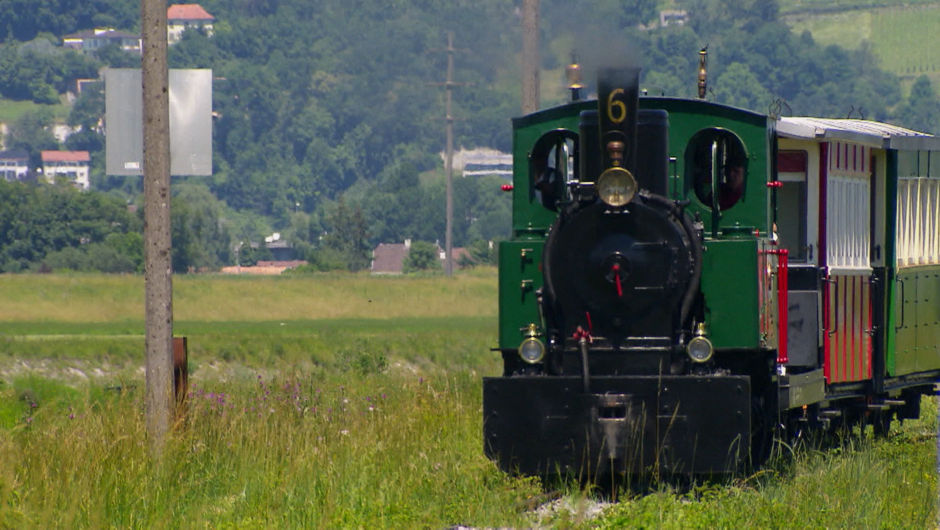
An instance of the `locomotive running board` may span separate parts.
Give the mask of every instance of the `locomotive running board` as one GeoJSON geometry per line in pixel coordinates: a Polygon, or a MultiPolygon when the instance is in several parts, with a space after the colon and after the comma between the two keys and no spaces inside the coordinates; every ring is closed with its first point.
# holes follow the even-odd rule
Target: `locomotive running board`
{"type": "Polygon", "coordinates": [[[779,402],[779,410],[783,411],[819,402],[825,399],[825,384],[824,373],[822,369],[801,374],[778,376],[779,402]]]}

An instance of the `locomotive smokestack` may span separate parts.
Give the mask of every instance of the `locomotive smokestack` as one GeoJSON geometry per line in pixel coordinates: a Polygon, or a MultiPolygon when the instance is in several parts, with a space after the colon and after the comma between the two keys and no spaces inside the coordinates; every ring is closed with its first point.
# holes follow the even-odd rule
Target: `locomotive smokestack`
{"type": "Polygon", "coordinates": [[[705,99],[707,91],[707,45],[700,50],[700,59],[698,77],[698,95],[699,99],[705,99]]]}
{"type": "Polygon", "coordinates": [[[581,89],[583,88],[581,74],[581,67],[576,53],[572,53],[571,63],[566,68],[566,75],[568,82],[568,87],[571,92],[571,101],[574,102],[581,100],[581,89]]]}
{"type": "Polygon", "coordinates": [[[622,67],[620,68],[603,68],[598,71],[598,114],[602,168],[620,167],[634,174],[636,169],[637,121],[640,67],[622,67]]]}

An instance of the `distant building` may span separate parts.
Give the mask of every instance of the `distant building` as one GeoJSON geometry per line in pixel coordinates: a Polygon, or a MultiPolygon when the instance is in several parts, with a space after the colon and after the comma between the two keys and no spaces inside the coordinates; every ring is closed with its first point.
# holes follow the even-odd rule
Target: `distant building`
{"type": "Polygon", "coordinates": [[[265,237],[265,246],[271,254],[273,261],[284,262],[295,261],[295,252],[292,244],[285,240],[282,240],[280,232],[276,232],[269,236],[265,237]]]}
{"type": "Polygon", "coordinates": [[[178,4],[169,6],[167,10],[167,21],[168,43],[173,44],[179,41],[182,37],[183,32],[189,29],[202,29],[210,37],[213,33],[213,25],[215,18],[211,15],[202,7],[198,4],[178,4]]]}
{"type": "Polygon", "coordinates": [[[660,27],[677,26],[682,26],[686,24],[688,20],[688,12],[684,10],[662,10],[659,14],[660,27]]]}
{"type": "Polygon", "coordinates": [[[381,243],[373,250],[370,270],[372,274],[401,274],[403,269],[403,263],[410,248],[411,241],[406,239],[403,244],[393,244],[381,243]]]}
{"type": "MultiPolygon", "coordinates": [[[[512,155],[494,149],[480,148],[471,150],[462,149],[454,153],[453,162],[453,167],[455,174],[460,174],[465,177],[473,176],[498,175],[507,179],[512,177],[512,155]]],[[[441,153],[442,159],[446,155],[441,153]]]]}
{"type": "Polygon", "coordinates": [[[86,30],[63,37],[63,47],[79,50],[86,52],[94,52],[104,46],[111,44],[115,44],[125,51],[139,53],[141,52],[141,36],[116,30],[112,28],[98,29],[86,30]]]}
{"type": "Polygon", "coordinates": [[[29,170],[28,164],[29,162],[29,154],[24,150],[9,150],[0,152],[0,173],[6,181],[14,181],[23,180],[27,177],[29,170]]]}
{"type": "Polygon", "coordinates": [[[73,185],[83,190],[87,190],[90,185],[89,177],[90,163],[90,157],[88,151],[41,151],[42,172],[47,182],[54,183],[57,178],[64,177],[73,185]]]}
{"type": "MultiPolygon", "coordinates": [[[[407,256],[411,246],[411,240],[407,239],[401,244],[395,244],[381,243],[372,251],[372,260],[370,270],[372,274],[402,274],[404,261],[407,256]]],[[[463,248],[452,248],[455,268],[457,268],[460,257],[469,253],[463,248]]],[[[439,245],[435,244],[442,267],[444,267],[446,258],[446,253],[439,245]]]]}
{"type": "Polygon", "coordinates": [[[286,270],[292,269],[307,264],[307,262],[302,260],[293,260],[291,261],[259,261],[253,266],[228,266],[221,269],[222,274],[241,274],[264,275],[275,275],[280,274],[286,270]]]}

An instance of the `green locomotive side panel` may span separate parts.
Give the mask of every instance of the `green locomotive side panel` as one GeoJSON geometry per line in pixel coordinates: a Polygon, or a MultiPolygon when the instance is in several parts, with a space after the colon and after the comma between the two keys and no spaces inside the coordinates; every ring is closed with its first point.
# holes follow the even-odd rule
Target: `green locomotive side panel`
{"type": "Polygon", "coordinates": [[[895,376],[940,369],[940,267],[933,266],[900,269],[894,288],[894,307],[893,320],[890,324],[889,331],[894,330],[894,348],[888,350],[888,366],[890,375],[895,376]]]}
{"type": "Polygon", "coordinates": [[[530,174],[530,161],[531,151],[543,134],[559,129],[563,129],[577,133],[579,129],[579,115],[582,110],[596,109],[596,101],[589,101],[546,109],[513,120],[513,233],[545,234],[558,216],[556,212],[544,207],[537,198],[534,180],[530,174]]]}
{"type": "Polygon", "coordinates": [[[541,263],[545,240],[515,240],[501,242],[499,248],[499,277],[498,281],[499,301],[499,349],[516,349],[525,337],[522,331],[530,324],[535,323],[541,329],[541,324],[536,291],[542,287],[541,263]]]}
{"type": "Polygon", "coordinates": [[[747,155],[747,172],[743,195],[737,204],[721,212],[719,223],[720,228],[729,228],[737,226],[757,229],[766,234],[770,227],[770,192],[766,184],[771,179],[772,161],[771,153],[772,131],[771,121],[766,115],[699,100],[650,97],[640,99],[640,109],[663,109],[669,113],[669,154],[676,159],[675,169],[680,179],[670,179],[668,194],[669,198],[692,201],[687,210],[692,215],[699,214],[705,226],[706,236],[712,233],[712,212],[710,206],[703,203],[693,190],[691,142],[697,133],[706,129],[719,129],[729,131],[739,138],[745,147],[747,155]]]}
{"type": "Polygon", "coordinates": [[[702,289],[706,302],[706,322],[709,337],[716,349],[729,348],[758,349],[761,344],[759,314],[758,244],[756,239],[706,241],[703,259],[702,289]]]}

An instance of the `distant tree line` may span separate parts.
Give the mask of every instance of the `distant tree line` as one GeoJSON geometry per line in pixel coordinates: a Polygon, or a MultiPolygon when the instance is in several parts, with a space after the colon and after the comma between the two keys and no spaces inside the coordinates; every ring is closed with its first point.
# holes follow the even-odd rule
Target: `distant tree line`
{"type": "MultiPolygon", "coordinates": [[[[98,192],[83,192],[67,185],[51,185],[0,180],[0,266],[0,272],[49,272],[54,270],[97,271],[120,273],[137,273],[143,271],[143,225],[142,212],[129,207],[123,199],[114,195],[98,192]]],[[[177,272],[206,268],[213,269],[232,261],[229,236],[196,191],[184,189],[172,199],[172,208],[173,268],[177,272]]]]}
{"type": "MultiPolygon", "coordinates": [[[[439,85],[446,73],[445,31],[456,33],[455,81],[463,83],[454,93],[455,136],[459,145],[512,149],[509,117],[519,114],[521,26],[514,3],[496,0],[407,2],[373,2],[365,0],[205,0],[200,4],[217,18],[213,37],[191,30],[168,51],[171,68],[213,68],[214,79],[213,177],[174,180],[175,201],[186,228],[179,232],[181,267],[211,267],[258,258],[249,245],[278,230],[316,267],[360,269],[368,264],[368,249],[381,242],[444,240],[444,185],[440,153],[444,148],[443,92],[439,85]]],[[[902,97],[899,78],[878,68],[868,46],[853,51],[816,45],[809,33],[795,34],[778,18],[778,0],[676,0],[676,6],[689,11],[688,24],[657,29],[657,0],[542,0],[542,77],[559,88],[543,92],[543,106],[566,100],[562,71],[574,48],[581,54],[590,84],[590,63],[611,55],[643,65],[643,83],[650,93],[693,97],[699,48],[709,45],[709,99],[766,113],[877,119],[930,132],[940,130],[940,105],[928,78],[917,79],[908,98],[902,97]]],[[[99,67],[138,67],[140,58],[109,45],[90,57],[50,45],[65,34],[98,26],[138,32],[138,0],[10,0],[0,3],[0,95],[7,99],[52,103],[78,78],[96,78],[99,67]]],[[[454,245],[481,248],[510,234],[510,200],[495,178],[455,180],[454,245]]],[[[104,139],[98,127],[105,112],[102,86],[90,84],[72,105],[67,124],[80,129],[62,147],[92,152],[92,186],[125,204],[139,202],[140,180],[104,174],[104,139]]],[[[60,148],[50,131],[52,112],[28,112],[10,125],[6,148],[25,148],[37,162],[39,150],[60,148]]],[[[32,257],[3,258],[26,268],[38,263],[35,256],[63,250],[46,246],[32,257]]]]}

